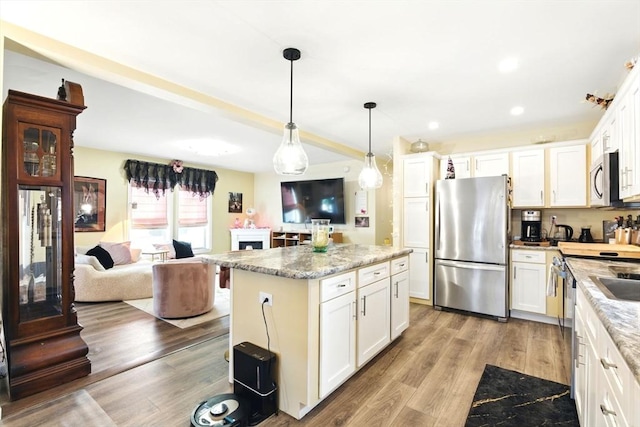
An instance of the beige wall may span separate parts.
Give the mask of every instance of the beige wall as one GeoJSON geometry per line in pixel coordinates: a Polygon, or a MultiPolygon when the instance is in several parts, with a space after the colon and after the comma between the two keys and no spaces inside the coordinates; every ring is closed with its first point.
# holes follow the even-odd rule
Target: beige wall
{"type": "MultiPolygon", "coordinates": [[[[123,167],[128,158],[159,163],[168,163],[171,159],[151,158],[123,153],[112,152],[80,147],[76,147],[74,151],[75,155],[74,175],[106,179],[107,183],[106,218],[106,232],[75,232],[75,245],[86,246],[96,244],[101,240],[106,241],[123,241],[128,239],[128,185],[123,167]]],[[[213,205],[212,252],[215,253],[230,250],[230,236],[229,229],[232,225],[237,214],[228,213],[228,192],[243,192],[243,203],[246,208],[254,203],[253,174],[209,167],[206,165],[186,164],[184,166],[215,170],[219,178],[212,200],[213,205]]],[[[82,126],[80,120],[77,126],[82,126]]]]}
{"type": "Polygon", "coordinates": [[[305,225],[283,224],[280,189],[280,182],[344,177],[345,181],[345,194],[346,224],[335,225],[335,231],[343,233],[344,242],[363,244],[383,244],[384,238],[391,236],[391,205],[386,196],[392,189],[392,177],[383,173],[383,188],[367,192],[370,227],[366,228],[355,228],[355,193],[359,190],[358,177],[364,162],[358,159],[340,162],[310,166],[305,174],[301,177],[282,177],[270,172],[255,174],[255,206],[257,213],[257,224],[277,230],[282,229],[286,231],[303,230],[305,225]]]}

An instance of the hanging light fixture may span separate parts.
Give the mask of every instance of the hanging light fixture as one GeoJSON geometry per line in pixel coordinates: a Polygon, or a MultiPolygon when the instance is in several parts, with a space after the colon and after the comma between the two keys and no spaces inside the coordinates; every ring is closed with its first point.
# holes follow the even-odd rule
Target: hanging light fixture
{"type": "Polygon", "coordinates": [[[364,165],[358,180],[360,187],[364,190],[376,189],[381,187],[383,182],[383,178],[376,164],[375,156],[371,150],[371,109],[375,108],[377,104],[373,102],[366,102],[363,107],[369,110],[369,150],[365,157],[364,165]]]}
{"type": "Polygon", "coordinates": [[[301,144],[297,127],[293,121],[292,117],[293,105],[293,62],[299,59],[301,55],[299,50],[294,48],[288,48],[283,51],[283,57],[291,63],[290,94],[290,120],[284,127],[284,135],[281,143],[273,158],[274,169],[278,175],[300,175],[304,174],[308,166],[308,158],[301,144]]]}

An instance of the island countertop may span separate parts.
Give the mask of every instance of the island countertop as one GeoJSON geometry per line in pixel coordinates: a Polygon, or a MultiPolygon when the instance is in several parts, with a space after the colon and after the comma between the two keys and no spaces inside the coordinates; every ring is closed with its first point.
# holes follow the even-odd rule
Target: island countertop
{"type": "Polygon", "coordinates": [[[317,253],[312,251],[311,245],[301,245],[261,250],[254,250],[234,251],[203,256],[207,260],[222,267],[235,268],[264,274],[284,277],[294,279],[314,279],[373,264],[409,254],[413,250],[385,246],[350,244],[335,244],[328,247],[327,253],[317,253]]]}

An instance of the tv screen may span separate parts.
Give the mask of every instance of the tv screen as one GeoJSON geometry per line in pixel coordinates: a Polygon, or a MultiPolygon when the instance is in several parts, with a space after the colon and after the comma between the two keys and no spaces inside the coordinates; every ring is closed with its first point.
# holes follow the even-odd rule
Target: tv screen
{"type": "Polygon", "coordinates": [[[331,220],[331,224],[345,224],[344,178],[338,178],[326,179],[285,182],[281,182],[282,216],[283,223],[310,223],[312,219],[323,218],[331,220]]]}

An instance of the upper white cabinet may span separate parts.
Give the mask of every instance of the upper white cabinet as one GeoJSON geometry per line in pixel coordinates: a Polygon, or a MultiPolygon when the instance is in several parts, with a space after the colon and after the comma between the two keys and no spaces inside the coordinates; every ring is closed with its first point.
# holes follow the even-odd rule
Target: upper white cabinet
{"type": "Polygon", "coordinates": [[[572,146],[549,148],[549,165],[550,195],[548,206],[553,207],[563,207],[586,206],[587,202],[587,187],[586,174],[587,170],[586,155],[586,145],[582,144],[572,146]]]}
{"type": "Polygon", "coordinates": [[[543,207],[545,199],[544,196],[545,171],[544,154],[544,149],[533,149],[535,150],[517,151],[511,152],[512,166],[512,186],[513,194],[512,203],[513,207],[543,207]]]}
{"type": "Polygon", "coordinates": [[[640,195],[640,76],[640,71],[636,67],[633,71],[632,80],[630,84],[624,92],[620,94],[619,103],[613,103],[617,114],[618,128],[620,135],[619,166],[619,185],[620,195],[623,199],[640,195]]]}
{"type": "Polygon", "coordinates": [[[479,155],[475,155],[473,158],[473,176],[477,177],[509,175],[509,154],[505,152],[503,153],[495,153],[479,155]]]}
{"type": "MultiPolygon", "coordinates": [[[[450,156],[455,170],[455,178],[481,177],[486,176],[499,176],[505,174],[509,175],[509,156],[507,152],[492,153],[488,153],[462,156],[460,155],[450,156]]],[[[449,156],[444,156],[440,162],[440,179],[445,179],[447,170],[449,156]]]]}
{"type": "Polygon", "coordinates": [[[428,197],[430,192],[433,158],[430,156],[426,157],[416,155],[418,156],[408,156],[404,159],[403,166],[403,197],[428,197]]]}

